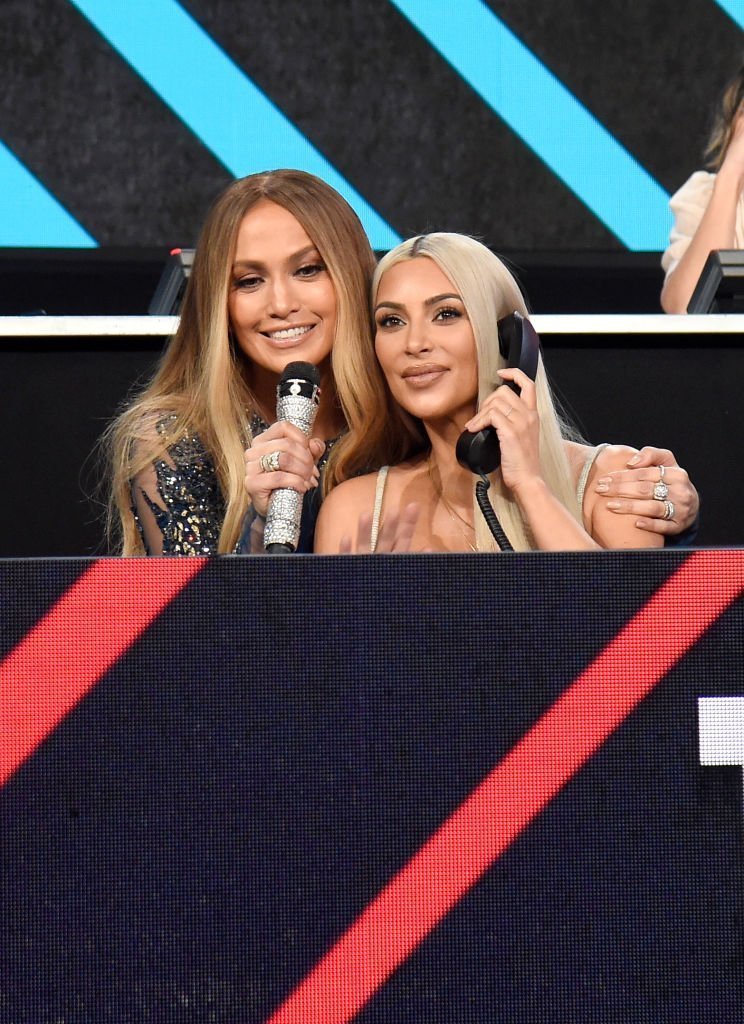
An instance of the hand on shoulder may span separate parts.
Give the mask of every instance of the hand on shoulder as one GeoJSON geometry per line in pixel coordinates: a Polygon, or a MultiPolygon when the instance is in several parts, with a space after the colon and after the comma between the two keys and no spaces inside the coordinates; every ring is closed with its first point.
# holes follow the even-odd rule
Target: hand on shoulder
{"type": "Polygon", "coordinates": [[[686,477],[686,473],[678,468],[671,452],[659,449],[644,449],[640,452],[630,446],[620,445],[608,445],[598,454],[587,479],[583,508],[584,518],[592,535],[605,547],[659,547],[663,545],[663,533],[679,532],[680,525],[664,519],[666,508],[665,501],[654,496],[654,490],[660,482],[660,477],[671,473],[672,467],[686,477]],[[669,457],[670,466],[654,461],[657,455],[669,457]],[[661,471],[658,465],[665,465],[661,471]]]}

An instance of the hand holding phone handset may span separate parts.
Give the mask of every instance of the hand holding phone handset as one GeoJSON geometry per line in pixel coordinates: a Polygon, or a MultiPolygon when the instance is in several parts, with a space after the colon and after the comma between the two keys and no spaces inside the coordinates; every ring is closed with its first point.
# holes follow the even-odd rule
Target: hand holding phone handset
{"type": "MultiPolygon", "coordinates": [[[[476,499],[487,523],[501,550],[514,550],[504,532],[486,495],[490,484],[487,474],[495,471],[501,464],[501,452],[496,428],[488,427],[476,433],[465,431],[460,435],[456,447],[457,460],[481,478],[476,487],[476,499]]],[[[531,323],[516,311],[498,321],[498,331],[500,351],[508,368],[516,367],[521,370],[532,380],[536,380],[539,351],[539,338],[531,323]]],[[[506,381],[506,385],[519,395],[520,389],[513,381],[506,381]]]]}

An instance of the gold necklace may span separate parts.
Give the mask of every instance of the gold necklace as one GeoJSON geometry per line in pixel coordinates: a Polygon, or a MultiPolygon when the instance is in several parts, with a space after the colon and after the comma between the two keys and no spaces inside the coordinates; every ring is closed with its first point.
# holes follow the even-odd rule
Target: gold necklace
{"type": "Polygon", "coordinates": [[[463,525],[475,536],[475,528],[462,516],[452,507],[444,496],[441,486],[435,479],[433,471],[431,452],[427,460],[427,471],[434,493],[441,502],[452,520],[458,527],[469,548],[473,553],[479,550],[470,539],[463,528],[463,525]]]}

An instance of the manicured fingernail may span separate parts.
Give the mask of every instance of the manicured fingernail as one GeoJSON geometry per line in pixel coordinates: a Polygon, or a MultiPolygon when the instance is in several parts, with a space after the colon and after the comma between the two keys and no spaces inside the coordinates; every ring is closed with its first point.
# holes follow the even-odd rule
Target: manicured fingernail
{"type": "Polygon", "coordinates": [[[618,501],[610,501],[605,504],[608,509],[615,510],[621,508],[621,503],[618,501]]]}
{"type": "Polygon", "coordinates": [[[635,465],[640,459],[640,454],[636,454],[630,458],[628,462],[628,465],[635,465]]]}
{"type": "Polygon", "coordinates": [[[599,493],[606,493],[609,489],[609,484],[601,481],[597,484],[596,491],[599,493]]]}

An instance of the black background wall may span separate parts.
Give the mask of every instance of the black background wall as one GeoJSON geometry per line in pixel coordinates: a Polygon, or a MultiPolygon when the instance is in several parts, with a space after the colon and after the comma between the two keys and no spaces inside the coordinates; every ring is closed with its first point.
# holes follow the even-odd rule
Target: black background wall
{"type": "MultiPolygon", "coordinates": [[[[146,379],[159,355],[161,338],[0,339],[0,434],[4,439],[4,501],[0,503],[0,556],[86,555],[103,552],[102,491],[104,467],[95,451],[96,440],[132,387],[146,379]]],[[[744,505],[744,480],[734,470],[744,440],[741,413],[741,382],[744,375],[744,351],[737,336],[547,336],[543,337],[546,365],[561,399],[591,442],[651,443],[672,448],[697,485],[703,499],[700,545],[744,545],[744,525],[738,512],[744,505]]]]}
{"type": "MultiPolygon", "coordinates": [[[[622,245],[490,109],[395,7],[385,1],[345,0],[309,5],[299,0],[184,0],[182,5],[246,73],[401,235],[438,227],[478,234],[500,250],[622,250],[622,245]]],[[[163,246],[192,244],[210,199],[231,179],[228,171],[67,0],[4,0],[0,12],[0,138],[102,246],[163,246]]],[[[692,0],[684,5],[659,0],[570,0],[490,0],[489,6],[670,193],[699,165],[711,107],[725,80],[739,64],[744,47],[741,31],[714,0],[692,0]]],[[[198,81],[198,67],[181,69],[198,81]]]]}

